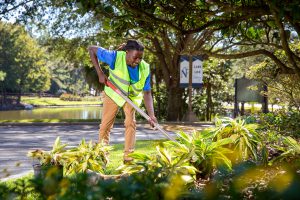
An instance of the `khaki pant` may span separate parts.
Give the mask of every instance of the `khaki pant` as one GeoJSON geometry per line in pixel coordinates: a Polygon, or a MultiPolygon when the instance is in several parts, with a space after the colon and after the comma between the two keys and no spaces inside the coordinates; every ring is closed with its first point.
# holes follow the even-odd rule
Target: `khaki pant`
{"type": "MultiPolygon", "coordinates": [[[[109,144],[109,139],[110,131],[113,126],[115,119],[117,113],[119,108],[117,104],[107,95],[105,93],[104,97],[103,104],[102,118],[99,131],[99,142],[104,142],[105,144],[109,144]]],[[[125,127],[125,134],[124,155],[124,160],[130,160],[130,158],[128,158],[128,154],[133,152],[134,150],[135,143],[136,125],[135,114],[135,110],[131,105],[126,102],[123,107],[123,108],[125,115],[125,119],[124,123],[125,127]]]]}

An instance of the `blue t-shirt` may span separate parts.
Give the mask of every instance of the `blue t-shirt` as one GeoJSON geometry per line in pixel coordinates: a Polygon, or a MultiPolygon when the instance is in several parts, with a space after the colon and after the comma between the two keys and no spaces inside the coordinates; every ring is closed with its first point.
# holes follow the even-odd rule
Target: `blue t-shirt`
{"type": "MultiPolygon", "coordinates": [[[[118,53],[115,51],[110,51],[100,47],[97,52],[97,56],[99,60],[109,65],[110,69],[113,70],[114,70],[115,66],[116,54],[118,53]]],[[[130,78],[130,82],[133,84],[139,81],[139,71],[138,67],[134,67],[134,68],[127,65],[128,70],[130,78]]],[[[149,75],[146,79],[143,90],[146,91],[147,91],[151,90],[150,79],[150,73],[149,75]]]]}

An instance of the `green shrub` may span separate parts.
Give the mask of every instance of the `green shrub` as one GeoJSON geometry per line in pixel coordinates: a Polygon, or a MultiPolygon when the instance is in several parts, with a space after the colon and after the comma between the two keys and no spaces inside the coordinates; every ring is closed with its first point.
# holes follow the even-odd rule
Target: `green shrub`
{"type": "Polygon", "coordinates": [[[260,117],[260,123],[265,130],[273,130],[283,135],[298,137],[300,137],[300,112],[296,111],[291,111],[279,110],[273,113],[261,114],[260,117]]]}
{"type": "Polygon", "coordinates": [[[57,137],[54,143],[51,151],[47,151],[39,149],[30,151],[28,152],[27,156],[33,159],[35,159],[39,160],[40,164],[46,166],[55,165],[57,166],[62,164],[61,159],[61,154],[66,151],[65,146],[66,148],[67,144],[62,144],[60,140],[60,137],[57,137]]]}
{"type": "Polygon", "coordinates": [[[122,166],[118,169],[126,174],[145,173],[156,173],[158,179],[165,178],[170,179],[176,175],[177,176],[187,183],[193,182],[195,174],[197,170],[189,164],[190,157],[192,156],[191,152],[184,148],[184,153],[178,154],[174,151],[169,151],[171,150],[162,146],[157,146],[157,154],[150,156],[140,153],[133,153],[129,156],[134,159],[131,163],[122,166]]]}
{"type": "Polygon", "coordinates": [[[234,142],[229,138],[221,139],[215,142],[214,140],[212,132],[208,131],[204,131],[200,132],[194,132],[194,134],[190,135],[186,133],[182,132],[178,132],[178,142],[180,143],[170,141],[165,143],[171,146],[172,150],[176,155],[190,157],[190,163],[196,168],[201,178],[210,176],[213,171],[218,167],[223,166],[230,170],[232,165],[231,166],[231,162],[227,156],[233,152],[225,146],[234,142]]]}
{"type": "Polygon", "coordinates": [[[206,199],[276,199],[298,199],[300,193],[299,189],[300,185],[300,175],[294,170],[287,166],[281,165],[274,167],[270,167],[258,166],[256,162],[246,161],[233,166],[233,171],[221,170],[215,175],[210,183],[204,186],[203,190],[194,192],[194,194],[190,194],[191,199],[197,199],[196,196],[202,196],[206,199]]]}
{"type": "Polygon", "coordinates": [[[158,177],[157,172],[131,174],[131,176],[123,177],[117,180],[113,179],[102,179],[95,183],[90,182],[90,175],[83,173],[78,174],[74,176],[64,178],[59,184],[58,182],[59,187],[51,185],[49,183],[35,181],[35,188],[39,195],[46,199],[80,200],[83,199],[130,199],[134,200],[145,199],[153,200],[160,199],[179,199],[181,195],[188,193],[188,188],[180,178],[174,177],[158,177]],[[51,194],[40,189],[41,187],[46,188],[54,187],[58,190],[51,194]]]}
{"type": "Polygon", "coordinates": [[[61,154],[62,162],[63,167],[64,165],[65,173],[66,175],[78,173],[82,172],[86,172],[87,170],[91,170],[98,173],[104,173],[104,169],[106,166],[108,162],[108,158],[107,157],[108,151],[112,149],[112,147],[103,145],[104,144],[98,143],[94,143],[91,141],[87,144],[84,139],[83,139],[80,144],[76,147],[72,148],[61,154]]]}
{"type": "Polygon", "coordinates": [[[60,99],[66,101],[82,101],[82,98],[80,96],[76,95],[69,94],[65,93],[64,93],[60,95],[60,99]]]}
{"type": "Polygon", "coordinates": [[[234,146],[230,145],[235,152],[235,157],[236,162],[244,161],[250,158],[257,160],[257,149],[261,141],[261,138],[257,131],[258,125],[256,124],[246,124],[244,120],[238,118],[236,119],[227,118],[217,119],[215,123],[216,127],[210,130],[214,132],[215,138],[217,140],[224,138],[231,138],[233,141],[233,145],[234,146]]]}
{"type": "Polygon", "coordinates": [[[274,163],[278,162],[282,163],[284,160],[284,163],[288,163],[293,164],[298,163],[298,166],[296,167],[299,167],[300,157],[300,144],[294,139],[289,136],[285,137],[282,137],[282,145],[276,145],[275,148],[279,150],[281,152],[279,156],[277,156],[270,161],[270,164],[274,164],[274,163]]]}

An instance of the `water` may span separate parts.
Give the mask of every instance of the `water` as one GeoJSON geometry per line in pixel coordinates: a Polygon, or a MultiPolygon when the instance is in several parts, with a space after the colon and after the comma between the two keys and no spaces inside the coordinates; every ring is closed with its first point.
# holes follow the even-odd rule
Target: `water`
{"type": "Polygon", "coordinates": [[[0,111],[0,120],[12,120],[33,119],[100,119],[102,114],[102,107],[98,106],[82,106],[80,107],[55,107],[39,108],[35,108],[32,110],[24,110],[4,111],[0,111]]]}

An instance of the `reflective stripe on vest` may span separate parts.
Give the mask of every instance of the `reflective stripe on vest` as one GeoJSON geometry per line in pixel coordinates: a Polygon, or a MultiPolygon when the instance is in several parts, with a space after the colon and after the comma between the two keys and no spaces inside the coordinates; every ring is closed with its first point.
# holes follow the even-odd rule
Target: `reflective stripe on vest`
{"type": "MultiPolygon", "coordinates": [[[[143,97],[142,91],[147,77],[149,76],[150,71],[149,64],[147,64],[143,59],[140,63],[138,67],[139,67],[139,79],[136,83],[132,84],[130,84],[130,78],[126,62],[126,52],[122,51],[117,51],[117,54],[115,64],[115,69],[113,70],[109,69],[109,80],[120,89],[120,91],[131,99],[135,104],[139,106],[141,104],[143,97]]],[[[117,105],[121,107],[125,104],[125,100],[116,93],[110,88],[106,86],[105,87],[105,92],[117,105]]]]}

